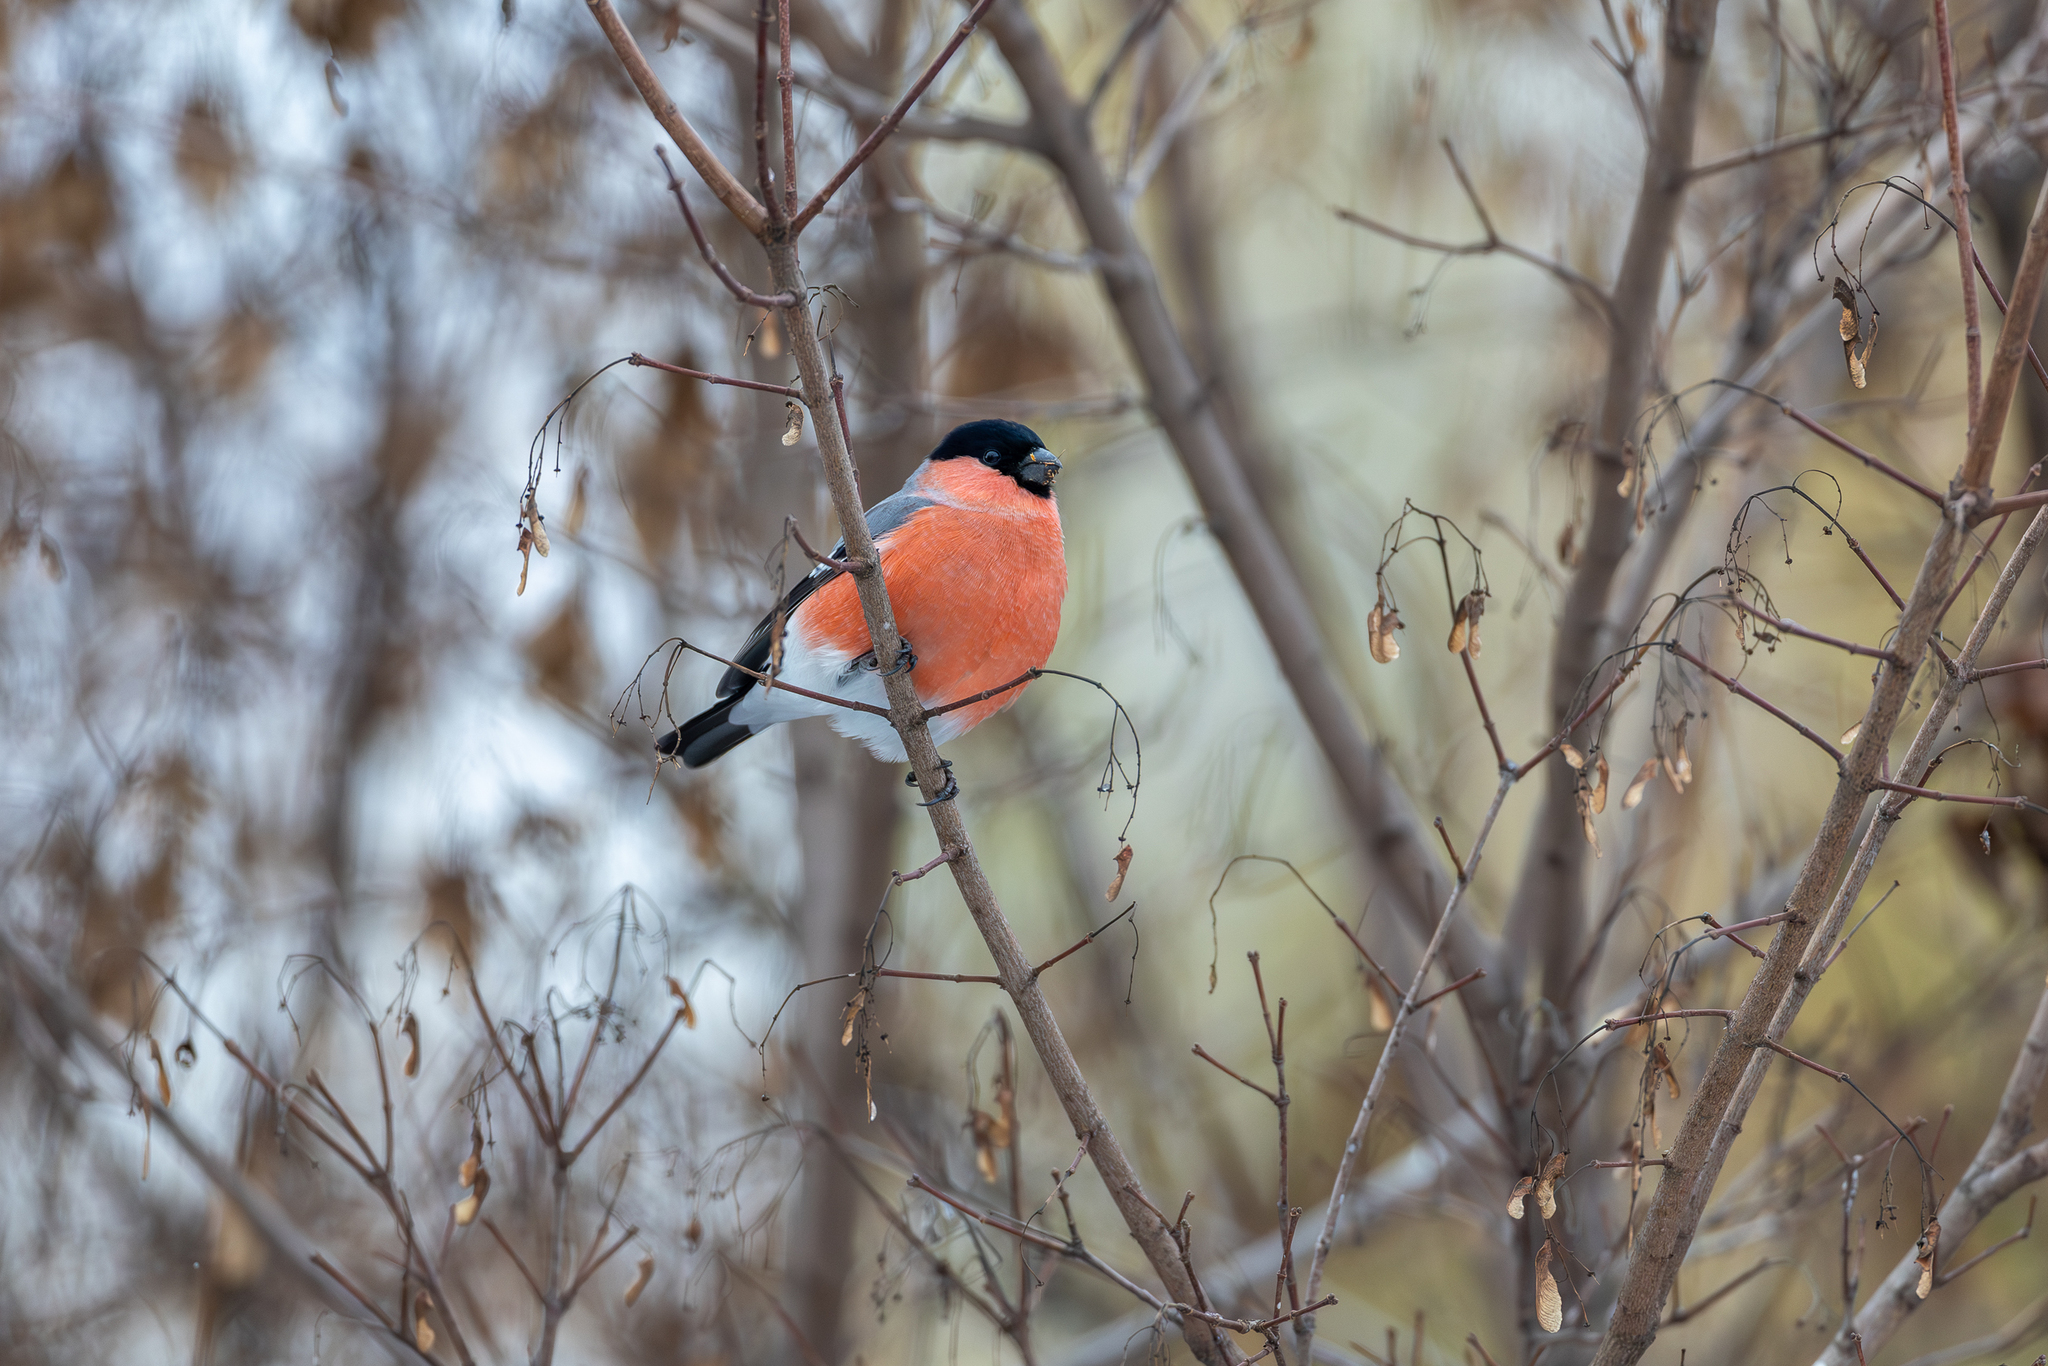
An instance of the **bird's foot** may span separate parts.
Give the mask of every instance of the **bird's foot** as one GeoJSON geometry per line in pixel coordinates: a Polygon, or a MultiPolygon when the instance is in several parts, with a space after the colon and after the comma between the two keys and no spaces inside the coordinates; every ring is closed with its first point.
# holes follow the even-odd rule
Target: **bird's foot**
{"type": "Polygon", "coordinates": [[[917,663],[917,656],[908,638],[899,636],[899,648],[895,664],[880,676],[886,678],[913,670],[917,663]]]}
{"type": "MultiPolygon", "coordinates": [[[[918,807],[928,807],[937,805],[957,797],[960,790],[952,772],[953,766],[952,762],[942,758],[940,762],[945,774],[945,783],[940,793],[929,801],[917,803],[918,807]]],[[[914,771],[906,776],[906,786],[917,787],[917,776],[914,771]]]]}

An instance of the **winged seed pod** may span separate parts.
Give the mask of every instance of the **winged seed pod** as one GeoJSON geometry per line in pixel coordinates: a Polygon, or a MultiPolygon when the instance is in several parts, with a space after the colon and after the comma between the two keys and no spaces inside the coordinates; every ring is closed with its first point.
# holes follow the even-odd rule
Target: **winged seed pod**
{"type": "Polygon", "coordinates": [[[1561,1330],[1563,1321],[1561,1294],[1549,1266],[1552,1254],[1550,1242],[1547,1238],[1536,1257],[1536,1314],[1539,1325],[1547,1332],[1555,1333],[1561,1330]]]}
{"type": "Polygon", "coordinates": [[[651,1255],[640,1259],[635,1276],[623,1294],[623,1305],[629,1309],[634,1306],[650,1281],[655,1267],[655,1260],[651,1255]]]}
{"type": "Polygon", "coordinates": [[[1480,622],[1484,612],[1485,594],[1478,592],[1474,592],[1467,595],[1465,602],[1466,617],[1469,629],[1469,653],[1475,661],[1482,653],[1482,643],[1480,635],[1480,622]]]}
{"type": "Polygon", "coordinates": [[[1518,1221],[1524,1217],[1526,1196],[1534,1189],[1535,1177],[1523,1175],[1514,1188],[1507,1203],[1507,1214],[1518,1221]]]}
{"type": "Polygon", "coordinates": [[[1596,757],[1596,780],[1591,793],[1590,802],[1593,813],[1598,814],[1603,812],[1605,807],[1610,773],[1609,765],[1603,754],[1596,757]]]}
{"type": "Polygon", "coordinates": [[[1464,652],[1467,646],[1469,637],[1468,599],[1460,599],[1456,606],[1453,624],[1447,642],[1448,651],[1455,655],[1464,652]]]}
{"type": "Polygon", "coordinates": [[[1114,857],[1116,871],[1105,893],[1105,900],[1113,901],[1119,893],[1125,881],[1134,853],[1133,848],[1126,843],[1114,857]]]}
{"type": "Polygon", "coordinates": [[[1583,753],[1570,743],[1560,744],[1559,752],[1569,766],[1575,770],[1582,770],[1586,762],[1583,753]]]}
{"type": "Polygon", "coordinates": [[[1396,611],[1387,607],[1383,596],[1368,614],[1368,640],[1371,657],[1377,662],[1383,664],[1391,663],[1399,656],[1400,648],[1392,633],[1403,625],[1396,611]]]}
{"type": "Polygon", "coordinates": [[[549,555],[550,545],[545,528],[544,519],[538,510],[536,491],[529,490],[523,512],[534,539],[534,549],[544,558],[549,555]]]}
{"type": "Polygon", "coordinates": [[[780,443],[786,447],[795,446],[801,438],[804,419],[804,408],[794,400],[786,401],[787,423],[780,443]]]}
{"type": "Polygon", "coordinates": [[[166,1107],[170,1106],[172,1099],[172,1091],[167,1070],[158,1041],[152,1037],[148,1039],[150,1053],[156,1076],[156,1087],[160,1103],[166,1107]]]}
{"type": "Polygon", "coordinates": [[[409,1049],[402,1068],[403,1075],[409,1079],[417,1076],[420,1063],[420,1028],[415,1015],[408,1011],[405,1015],[401,1024],[401,1031],[409,1040],[409,1049]]]}
{"type": "Polygon", "coordinates": [[[1534,1192],[1539,1211],[1546,1220],[1556,1215],[1555,1185],[1558,1178],[1563,1174],[1567,1160],[1567,1154],[1561,1152],[1554,1155],[1545,1168],[1534,1192]]]}
{"type": "Polygon", "coordinates": [[[491,1180],[487,1169],[479,1163],[473,1174],[473,1181],[469,1183],[471,1193],[454,1206],[454,1217],[457,1225],[465,1227],[473,1223],[489,1190],[491,1180]]]}
{"type": "Polygon", "coordinates": [[[669,975],[666,979],[671,995],[681,1001],[678,1009],[686,1028],[694,1029],[697,1021],[694,1008],[687,993],[675,977],[669,975]]]}
{"type": "Polygon", "coordinates": [[[1845,750],[1853,745],[1859,734],[1863,723],[1859,720],[1844,732],[1840,738],[1839,745],[1845,750]]]}
{"type": "Polygon", "coordinates": [[[1917,1297],[1924,1300],[1932,1292],[1941,1226],[1938,1220],[1930,1220],[1917,1244],[1916,1264],[1922,1269],[1917,1288],[1917,1297]]]}
{"type": "Polygon", "coordinates": [[[1625,792],[1622,801],[1622,809],[1631,811],[1640,803],[1648,785],[1657,772],[1658,760],[1653,757],[1643,764],[1625,792]]]}
{"type": "Polygon", "coordinates": [[[415,1324],[414,1338],[419,1351],[423,1353],[430,1352],[437,1337],[427,1320],[427,1314],[432,1306],[432,1299],[424,1289],[416,1294],[413,1305],[415,1324]]]}

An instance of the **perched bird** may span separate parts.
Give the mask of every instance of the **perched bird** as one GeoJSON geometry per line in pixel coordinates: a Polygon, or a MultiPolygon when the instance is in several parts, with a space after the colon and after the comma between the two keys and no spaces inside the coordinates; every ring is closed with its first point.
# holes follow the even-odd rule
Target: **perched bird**
{"type": "MultiPolygon", "coordinates": [[[[917,696],[928,709],[999,686],[1044,663],[1055,642],[1066,585],[1063,536],[1053,489],[1061,463],[1029,428],[1007,420],[979,420],[956,428],[943,439],[900,490],[867,511],[903,646],[897,667],[908,667],[917,696]]],[[[886,707],[887,700],[851,574],[823,564],[790,590],[777,610],[762,619],[734,658],[747,669],[767,673],[779,614],[784,644],[776,679],[819,693],[886,707]]],[[[685,767],[702,767],[771,725],[804,717],[828,715],[837,732],[860,740],[881,760],[902,763],[907,754],[887,718],[807,698],[729,667],[717,685],[717,702],[656,742],[662,755],[679,755],[685,767]]],[[[1021,687],[932,719],[933,740],[943,745],[1015,702],[1021,687]]],[[[845,556],[843,540],[832,558],[845,556]]]]}

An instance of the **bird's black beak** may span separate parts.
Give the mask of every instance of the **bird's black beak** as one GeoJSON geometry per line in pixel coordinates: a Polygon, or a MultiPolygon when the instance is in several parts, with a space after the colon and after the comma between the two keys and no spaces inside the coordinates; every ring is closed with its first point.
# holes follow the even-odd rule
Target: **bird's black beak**
{"type": "Polygon", "coordinates": [[[1016,477],[1023,482],[1051,490],[1062,465],[1059,459],[1047,449],[1040,447],[1032,451],[1018,471],[1016,477]]]}

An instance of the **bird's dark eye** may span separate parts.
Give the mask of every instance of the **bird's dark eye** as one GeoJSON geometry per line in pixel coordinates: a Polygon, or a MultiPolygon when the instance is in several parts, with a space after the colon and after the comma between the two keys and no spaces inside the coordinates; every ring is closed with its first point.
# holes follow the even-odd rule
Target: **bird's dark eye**
{"type": "Polygon", "coordinates": [[[997,451],[991,450],[984,453],[981,458],[983,463],[991,467],[997,467],[1000,463],[1001,457],[997,451]]]}

